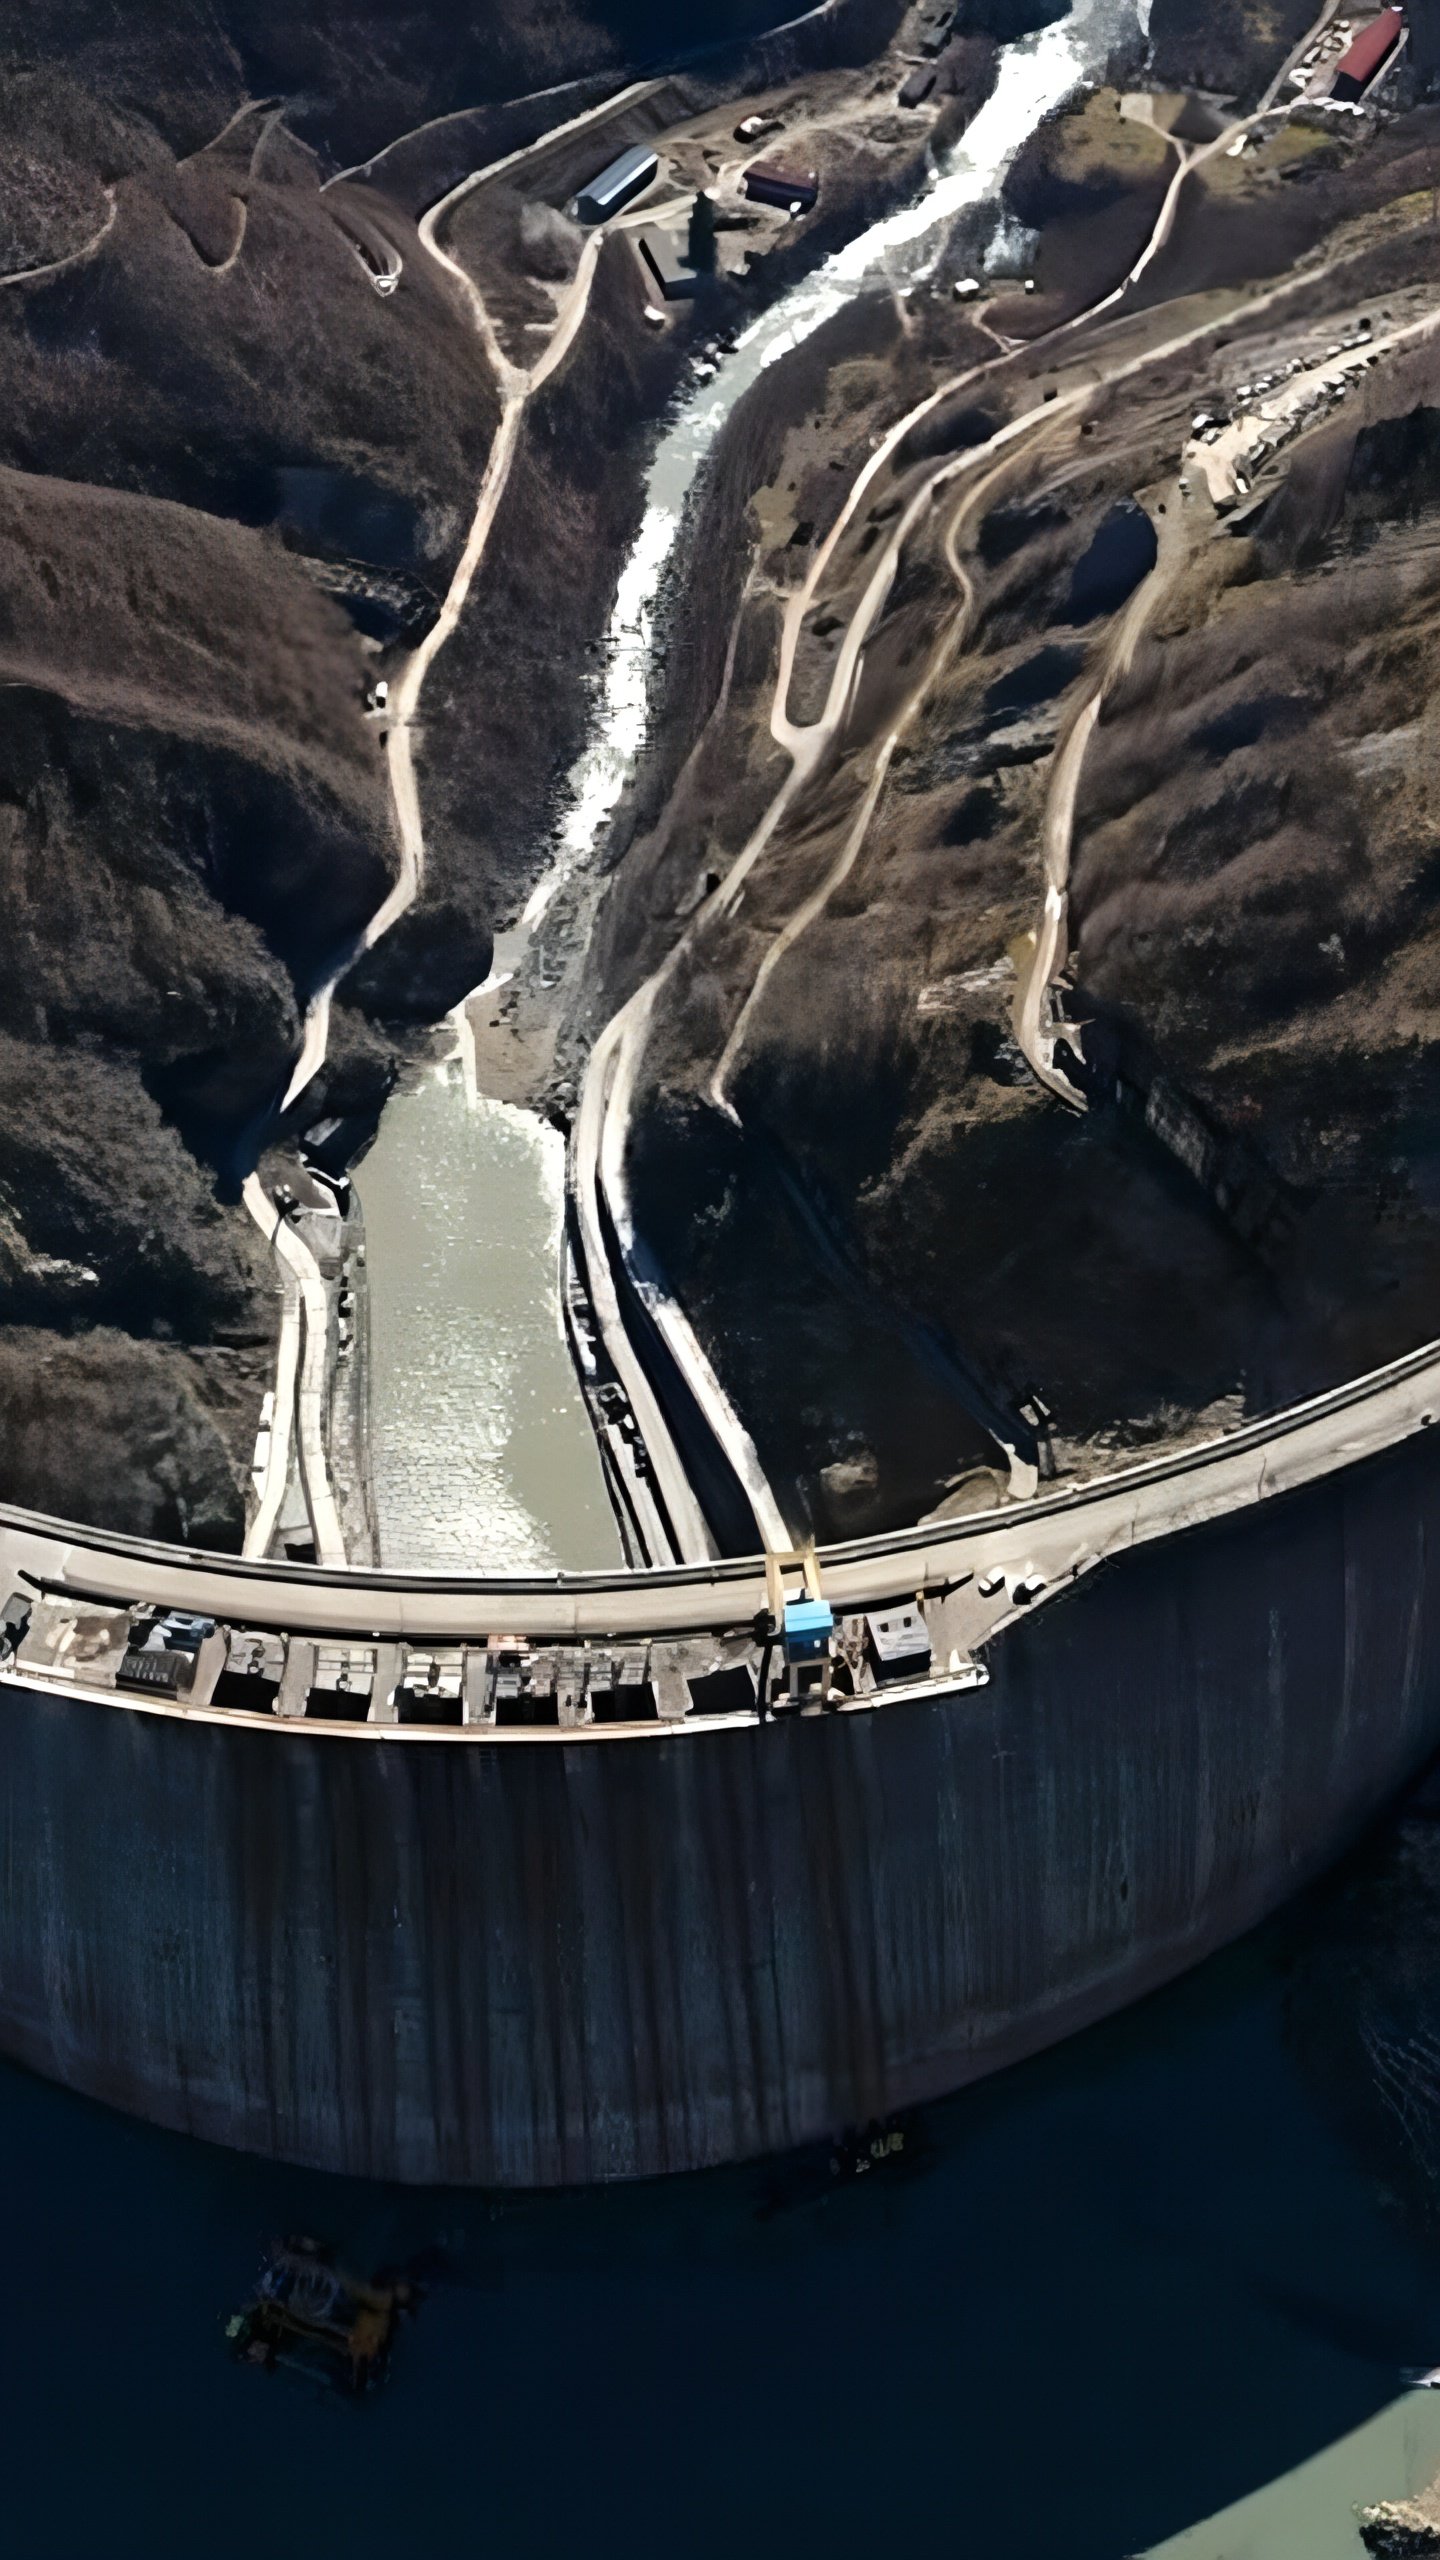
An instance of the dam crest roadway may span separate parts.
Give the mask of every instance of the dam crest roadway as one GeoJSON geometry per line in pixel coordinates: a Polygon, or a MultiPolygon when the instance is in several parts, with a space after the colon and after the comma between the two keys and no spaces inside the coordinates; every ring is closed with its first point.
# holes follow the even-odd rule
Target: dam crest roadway
{"type": "Polygon", "coordinates": [[[0,1512],[0,1555],[10,1632],[0,1684],[43,1685],[148,1714],[246,1722],[273,1731],[303,1716],[309,1730],[347,1738],[610,1741],[753,1722],[777,1702],[811,1714],[875,1707],[984,1681],[984,1649],[1127,1551],[1269,1504],[1430,1431],[1440,1410],[1440,1343],[1432,1343],[1372,1374],[1224,1436],[1023,1504],[812,1551],[618,1573],[465,1578],[271,1564],[129,1540],[10,1509],[0,1512]],[[770,1659],[787,1601],[809,1595],[828,1603],[838,1626],[834,1660],[850,1670],[814,1681],[803,1698],[775,1700],[770,1659]],[[119,1679],[131,1639],[160,1612],[200,1621],[207,1630],[173,1688],[153,1694],[119,1679]],[[909,1602],[925,1625],[924,1675],[873,1680],[860,1668],[865,1618],[909,1602]],[[727,1706],[696,1714],[693,1687],[731,1674],[727,1706]]]}

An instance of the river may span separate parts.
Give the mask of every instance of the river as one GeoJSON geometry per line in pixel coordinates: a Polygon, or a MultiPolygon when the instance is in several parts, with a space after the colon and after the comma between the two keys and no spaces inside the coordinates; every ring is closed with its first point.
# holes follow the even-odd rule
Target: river
{"type": "MultiPolygon", "coordinates": [[[[370,1279],[373,1474],[381,1560],[386,1566],[435,1569],[602,1565],[619,1559],[619,1544],[582,1400],[565,1376],[559,1317],[557,1139],[536,1117],[476,1101],[457,1063],[392,1100],[361,1173],[370,1279]]],[[[993,198],[1021,141],[1083,78],[1097,74],[1136,16],[1133,0],[1079,0],[1067,19],[1004,50],[992,95],[915,201],[881,220],[761,313],[717,363],[702,357],[657,444],[647,476],[645,514],[617,586],[592,737],[573,771],[553,859],[516,925],[498,937],[490,985],[499,985],[521,965],[530,935],[563,882],[592,859],[645,741],[658,606],[694,486],[734,406],[765,369],[809,338],[853,296],[925,270],[959,215],[993,198]]]]}
{"type": "Polygon", "coordinates": [[[460,1572],[600,1568],[622,1560],[597,1448],[561,1327],[557,1291],[564,1185],[564,1140],[535,1114],[468,1092],[459,1060],[450,1060],[391,1098],[378,1142],[362,1165],[372,1352],[371,1456],[379,1548],[384,1563],[460,1572]]]}

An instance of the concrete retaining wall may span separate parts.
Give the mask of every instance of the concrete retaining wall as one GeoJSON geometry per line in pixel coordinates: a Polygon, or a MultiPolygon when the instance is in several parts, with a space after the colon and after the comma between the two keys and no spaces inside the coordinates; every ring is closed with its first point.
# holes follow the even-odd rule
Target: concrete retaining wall
{"type": "Polygon", "coordinates": [[[334,2168],[410,2179],[529,2184],[643,2174],[773,2149],[949,2089],[1120,2005],[1251,1923],[1326,1864],[1440,1740],[1440,1437],[1428,1432],[1378,1461],[1110,1564],[996,1642],[990,1689],[837,1718],[633,1742],[435,1744],[185,1725],[83,1700],[11,1691],[0,1697],[0,2047],[55,2077],[168,2124],[334,2168]]]}

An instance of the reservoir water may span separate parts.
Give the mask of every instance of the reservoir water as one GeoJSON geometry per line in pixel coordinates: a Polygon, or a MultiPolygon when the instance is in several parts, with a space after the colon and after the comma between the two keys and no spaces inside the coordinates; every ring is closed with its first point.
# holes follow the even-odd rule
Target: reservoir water
{"type": "MultiPolygon", "coordinates": [[[[533,1117],[474,1107],[462,1076],[452,1075],[392,1099],[359,1177],[367,1224],[371,1301],[372,1446],[381,1561],[392,1566],[495,1569],[611,1563],[620,1553],[583,1404],[551,1355],[559,1343],[556,1139],[533,1117]],[[517,1292],[525,1281],[537,1294],[527,1309],[517,1292]]],[[[693,487],[732,409],[768,366],[802,343],[857,294],[925,269],[959,215],[992,199],[1019,144],[1136,25],[1135,0],[1077,0],[1066,19],[1004,50],[993,94],[912,203],[887,216],[787,292],[751,324],[717,365],[703,360],[657,444],[647,477],[645,515],[618,584],[592,738],[574,769],[553,859],[515,927],[498,937],[491,985],[513,973],[560,883],[591,859],[645,743],[657,609],[693,487]]]]}
{"type": "Polygon", "coordinates": [[[1119,2020],[925,2115],[911,2159],[841,2185],[822,2158],[634,2189],[519,2200],[373,2189],[229,2155],[130,2122],[0,2067],[0,2183],[7,2200],[3,2426],[6,2546],[27,2559],[251,2560],[259,2549],[609,2560],[873,2560],[886,2553],[978,2560],[1361,2560],[1353,2503],[1418,2487],[1440,2467],[1440,2395],[1405,2390],[1404,2371],[1440,2357],[1440,2257],[1412,2237],[1292,2051],[1286,2012],[1319,1923],[1313,1903],[1119,2020]],[[375,2403],[352,2409],[230,2363],[222,2334],[272,2237],[311,2231],[363,2272],[424,2253],[433,2286],[375,2403]]]}

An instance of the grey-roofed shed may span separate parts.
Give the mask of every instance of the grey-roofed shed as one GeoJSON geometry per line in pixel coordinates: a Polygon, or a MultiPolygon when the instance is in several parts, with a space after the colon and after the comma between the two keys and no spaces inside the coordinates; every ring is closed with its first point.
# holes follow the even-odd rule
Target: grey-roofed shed
{"type": "Polygon", "coordinates": [[[602,222],[622,210],[648,187],[659,173],[658,153],[646,146],[636,144],[609,164],[581,190],[576,199],[576,210],[581,220],[592,223],[602,222]]]}

